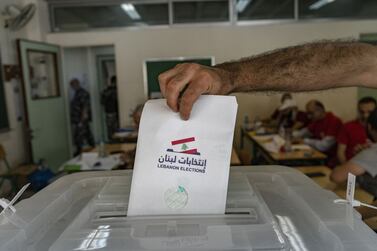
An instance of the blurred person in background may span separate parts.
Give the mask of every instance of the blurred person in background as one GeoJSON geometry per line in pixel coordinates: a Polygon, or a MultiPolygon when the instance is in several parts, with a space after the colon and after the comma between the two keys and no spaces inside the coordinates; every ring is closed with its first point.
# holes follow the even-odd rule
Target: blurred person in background
{"type": "Polygon", "coordinates": [[[106,117],[106,122],[108,138],[112,139],[114,134],[119,128],[119,118],[118,103],[117,84],[117,80],[116,76],[112,76],[108,85],[102,92],[101,95],[101,103],[103,106],[105,111],[106,117]]]}
{"type": "Polygon", "coordinates": [[[71,101],[70,108],[71,121],[73,129],[73,141],[75,145],[76,149],[74,155],[76,156],[81,153],[84,146],[85,142],[92,147],[96,146],[95,145],[93,135],[90,128],[91,116],[90,97],[89,93],[85,89],[81,87],[80,81],[76,77],[70,81],[70,86],[74,91],[74,95],[71,101]]]}
{"type": "Polygon", "coordinates": [[[371,97],[365,97],[360,99],[358,103],[358,115],[357,119],[348,122],[344,124],[337,137],[338,146],[337,147],[337,156],[340,164],[344,164],[356,154],[362,150],[370,145],[370,140],[368,140],[367,132],[366,127],[368,118],[371,112],[376,109],[376,100],[371,97]]]}

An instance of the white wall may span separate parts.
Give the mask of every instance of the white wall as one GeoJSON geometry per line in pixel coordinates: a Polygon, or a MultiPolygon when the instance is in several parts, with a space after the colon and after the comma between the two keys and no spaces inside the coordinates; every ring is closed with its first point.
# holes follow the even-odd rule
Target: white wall
{"type": "MultiPolygon", "coordinates": [[[[304,42],[323,39],[358,38],[360,33],[376,32],[377,21],[333,21],[331,22],[304,22],[298,23],[252,26],[207,26],[160,28],[146,28],[141,30],[123,29],[105,31],[68,33],[55,33],[47,34],[47,41],[64,46],[76,46],[91,45],[114,44],[116,53],[121,123],[123,125],[130,123],[129,112],[136,104],[144,101],[143,79],[142,66],[145,59],[152,58],[158,58],[184,56],[214,56],[217,63],[252,55],[276,48],[293,45],[304,42]]],[[[345,120],[352,119],[356,115],[355,108],[357,97],[357,88],[348,88],[312,93],[296,94],[299,106],[303,108],[308,99],[317,98],[324,102],[327,108],[333,111],[345,120]]],[[[272,111],[279,101],[278,95],[265,94],[237,94],[239,106],[239,114],[237,122],[240,123],[246,113],[252,118],[256,116],[264,116],[272,111]]]]}
{"type": "MultiPolygon", "coordinates": [[[[21,85],[20,80],[14,80],[4,83],[8,115],[10,124],[10,129],[8,132],[0,133],[0,142],[5,148],[8,155],[8,159],[12,166],[15,166],[27,160],[27,156],[26,143],[24,135],[24,122],[19,120],[17,116],[23,113],[22,97],[14,91],[16,89],[21,90],[21,85]]],[[[0,13],[7,4],[16,4],[20,6],[23,6],[28,3],[36,3],[38,7],[37,11],[32,20],[28,24],[28,26],[17,32],[10,31],[4,28],[4,17],[0,14],[0,54],[3,64],[18,64],[18,58],[16,40],[20,38],[26,39],[41,40],[43,34],[45,34],[46,24],[43,20],[46,18],[46,14],[40,11],[47,7],[44,1],[34,0],[0,0],[0,13]]],[[[3,168],[0,164],[0,172],[3,168]]]]}

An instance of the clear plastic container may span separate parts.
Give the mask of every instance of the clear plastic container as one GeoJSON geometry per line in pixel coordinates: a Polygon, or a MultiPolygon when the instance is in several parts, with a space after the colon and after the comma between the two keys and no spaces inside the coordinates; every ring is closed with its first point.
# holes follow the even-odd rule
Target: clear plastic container
{"type": "Polygon", "coordinates": [[[260,167],[232,167],[229,184],[226,215],[181,215],[138,217],[127,217],[128,201],[132,171],[114,171],[77,173],[61,178],[29,199],[24,200],[15,206],[18,211],[14,214],[7,213],[0,220],[0,250],[34,251],[102,250],[238,250],[377,250],[377,235],[362,222],[359,214],[349,206],[332,203],[338,197],[331,192],[322,189],[306,176],[291,168],[272,166],[260,167]]]}

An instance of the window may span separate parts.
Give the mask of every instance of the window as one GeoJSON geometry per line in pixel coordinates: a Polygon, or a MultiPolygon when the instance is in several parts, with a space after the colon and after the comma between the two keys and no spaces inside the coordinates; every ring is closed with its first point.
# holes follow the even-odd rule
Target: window
{"type": "Polygon", "coordinates": [[[342,18],[364,19],[369,18],[377,18],[377,0],[128,0],[113,0],[109,1],[89,0],[82,1],[66,0],[45,0],[49,2],[52,25],[52,31],[79,31],[100,28],[110,28],[135,26],[140,27],[149,26],[200,23],[204,24],[221,23],[230,23],[234,20],[241,22],[267,20],[292,20],[299,21],[325,18],[329,19],[342,18]]]}
{"type": "Polygon", "coordinates": [[[201,23],[224,22],[229,22],[230,18],[229,11],[229,0],[216,0],[210,1],[206,1],[181,1],[173,2],[173,23],[201,23]]]}
{"type": "Polygon", "coordinates": [[[299,17],[303,19],[326,18],[360,18],[358,19],[367,18],[377,18],[377,0],[299,0],[299,17]]]}
{"type": "Polygon", "coordinates": [[[235,9],[237,16],[238,20],[242,21],[251,20],[262,20],[283,19],[294,19],[294,0],[283,0],[279,1],[273,0],[236,0],[235,9]]]}
{"type": "Polygon", "coordinates": [[[124,4],[95,5],[79,6],[75,5],[71,6],[53,6],[54,31],[66,31],[83,30],[97,28],[121,27],[128,26],[138,26],[161,25],[165,25],[169,24],[168,3],[159,3],[153,4],[149,3],[142,4],[138,4],[122,3],[124,4]]]}
{"type": "Polygon", "coordinates": [[[32,100],[47,98],[51,98],[60,96],[59,86],[59,82],[57,64],[57,54],[52,52],[37,51],[31,50],[27,51],[28,60],[28,64],[30,84],[31,96],[32,100]]]}

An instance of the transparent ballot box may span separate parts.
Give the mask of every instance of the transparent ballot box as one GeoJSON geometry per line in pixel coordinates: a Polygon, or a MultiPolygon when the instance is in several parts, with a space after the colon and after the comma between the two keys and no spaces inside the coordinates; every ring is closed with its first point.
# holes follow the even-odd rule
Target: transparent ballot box
{"type": "Polygon", "coordinates": [[[276,166],[259,166],[257,167],[232,167],[228,189],[226,213],[219,215],[177,215],[128,217],[127,212],[132,170],[77,173],[62,177],[32,197],[22,201],[15,206],[16,212],[7,212],[0,216],[0,250],[22,251],[31,250],[35,251],[100,250],[225,250],[249,251],[260,250],[376,250],[377,244],[376,234],[363,223],[359,214],[347,204],[335,204],[334,200],[338,198],[334,193],[321,188],[305,175],[291,168],[276,166]]]}

